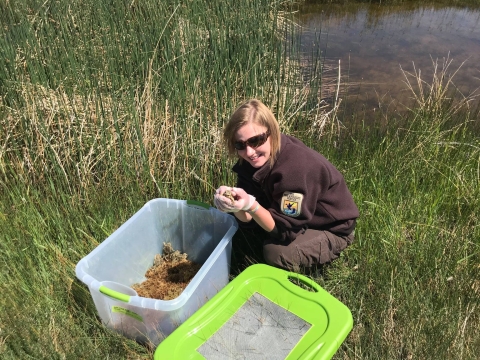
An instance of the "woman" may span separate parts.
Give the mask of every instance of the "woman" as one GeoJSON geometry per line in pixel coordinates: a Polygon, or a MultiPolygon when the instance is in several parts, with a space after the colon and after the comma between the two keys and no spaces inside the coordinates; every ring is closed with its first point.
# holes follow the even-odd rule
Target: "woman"
{"type": "Polygon", "coordinates": [[[214,198],[215,206],[221,211],[233,213],[238,220],[240,225],[254,221],[268,233],[268,238],[263,245],[264,259],[270,265],[297,271],[301,268],[316,268],[335,259],[354,239],[353,233],[359,212],[340,172],[325,158],[317,152],[309,148],[296,138],[280,133],[279,126],[272,112],[261,101],[253,99],[240,106],[232,115],[224,130],[224,140],[230,154],[238,156],[238,160],[232,170],[237,173],[237,187],[220,186],[216,191],[214,198]],[[230,191],[233,198],[226,196],[230,191]]]}

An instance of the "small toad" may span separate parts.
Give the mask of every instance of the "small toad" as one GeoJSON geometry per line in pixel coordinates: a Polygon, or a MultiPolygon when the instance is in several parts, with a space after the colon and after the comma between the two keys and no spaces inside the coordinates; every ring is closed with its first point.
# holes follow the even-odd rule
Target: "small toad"
{"type": "Polygon", "coordinates": [[[233,206],[235,199],[231,191],[232,190],[227,190],[221,195],[231,200],[231,203],[233,206]]]}

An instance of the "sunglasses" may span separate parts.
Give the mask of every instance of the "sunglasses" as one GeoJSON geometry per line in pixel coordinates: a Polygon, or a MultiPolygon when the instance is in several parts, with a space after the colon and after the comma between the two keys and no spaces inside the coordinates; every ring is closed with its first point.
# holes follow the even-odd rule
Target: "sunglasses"
{"type": "Polygon", "coordinates": [[[239,150],[243,150],[246,149],[247,145],[254,149],[264,144],[267,140],[270,134],[268,130],[266,133],[264,133],[254,136],[250,138],[245,141],[236,141],[234,144],[235,149],[239,150]]]}

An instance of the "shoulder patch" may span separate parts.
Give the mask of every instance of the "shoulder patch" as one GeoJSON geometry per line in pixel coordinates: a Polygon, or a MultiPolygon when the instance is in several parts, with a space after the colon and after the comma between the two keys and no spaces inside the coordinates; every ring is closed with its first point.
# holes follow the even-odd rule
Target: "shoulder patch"
{"type": "Polygon", "coordinates": [[[301,207],[303,199],[303,194],[286,191],[283,194],[281,201],[281,210],[283,214],[293,217],[298,217],[301,213],[301,207]]]}

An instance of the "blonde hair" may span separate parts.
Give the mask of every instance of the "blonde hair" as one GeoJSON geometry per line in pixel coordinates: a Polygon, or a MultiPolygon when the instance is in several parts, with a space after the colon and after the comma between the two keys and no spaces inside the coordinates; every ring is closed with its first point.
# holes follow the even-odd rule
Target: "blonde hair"
{"type": "Polygon", "coordinates": [[[271,167],[272,167],[280,150],[280,137],[281,135],[277,121],[271,110],[260,101],[256,99],[251,99],[239,106],[231,116],[224,130],[223,137],[226,148],[228,149],[229,155],[233,156],[237,155],[239,158],[241,163],[242,158],[238,156],[237,151],[234,146],[236,132],[244,126],[251,123],[265,127],[270,134],[269,136],[271,149],[269,162],[271,167]]]}

